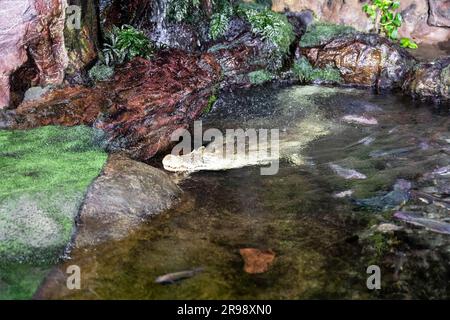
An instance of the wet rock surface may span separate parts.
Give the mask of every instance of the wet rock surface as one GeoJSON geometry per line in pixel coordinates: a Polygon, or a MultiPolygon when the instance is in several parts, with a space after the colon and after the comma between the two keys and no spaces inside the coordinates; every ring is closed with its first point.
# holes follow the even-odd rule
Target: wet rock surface
{"type": "Polygon", "coordinates": [[[390,41],[384,38],[374,34],[365,34],[358,33],[336,38],[323,45],[309,48],[300,48],[302,52],[314,66],[323,67],[330,65],[338,69],[343,79],[345,84],[365,86],[373,86],[378,88],[389,89],[400,88],[405,80],[408,71],[412,69],[416,61],[408,52],[390,41]]]}
{"type": "Polygon", "coordinates": [[[414,98],[425,99],[436,101],[450,101],[450,57],[440,59],[426,63],[422,63],[415,67],[403,85],[403,90],[414,98]]]}
{"type": "Polygon", "coordinates": [[[4,113],[2,122],[6,124],[13,122],[13,127],[25,129],[45,125],[66,125],[89,124],[102,131],[110,151],[124,151],[132,157],[137,159],[146,160],[167,149],[172,143],[170,137],[175,130],[182,128],[187,129],[204,111],[219,79],[220,67],[211,55],[205,54],[200,56],[187,54],[179,51],[164,51],[150,61],[138,58],[118,69],[114,80],[102,83],[93,88],[77,86],[55,90],[43,96],[42,100],[26,102],[12,113],[4,113]]]}
{"type": "Polygon", "coordinates": [[[104,242],[120,240],[127,236],[146,219],[168,209],[178,202],[181,195],[181,191],[164,172],[143,163],[132,160],[121,154],[112,154],[109,158],[101,176],[96,179],[89,189],[79,215],[78,231],[75,237],[74,246],[78,248],[97,245],[104,242]]]}

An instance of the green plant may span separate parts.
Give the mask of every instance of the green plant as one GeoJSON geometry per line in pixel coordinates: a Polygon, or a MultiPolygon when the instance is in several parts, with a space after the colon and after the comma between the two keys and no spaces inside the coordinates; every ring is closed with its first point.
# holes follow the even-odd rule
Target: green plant
{"type": "Polygon", "coordinates": [[[400,43],[401,46],[405,48],[416,49],[418,48],[418,45],[413,41],[409,38],[401,38],[400,43]]]}
{"type": "Polygon", "coordinates": [[[274,44],[279,52],[284,53],[288,52],[291,44],[295,38],[292,26],[284,15],[277,13],[265,8],[261,10],[240,6],[237,13],[250,23],[253,33],[261,35],[263,39],[267,40],[274,44]]]}
{"type": "Polygon", "coordinates": [[[268,82],[274,79],[274,75],[270,72],[266,70],[256,70],[258,71],[254,71],[248,74],[249,78],[251,84],[258,85],[268,82]]]}
{"type": "MultiPolygon", "coordinates": [[[[392,40],[398,40],[398,30],[401,26],[403,21],[402,15],[398,12],[395,11],[400,8],[400,1],[386,0],[371,0],[371,3],[363,5],[362,9],[373,21],[375,25],[375,31],[378,33],[382,33],[392,40]]],[[[412,40],[407,38],[403,38],[400,42],[401,46],[409,48],[417,48],[417,44],[412,40]]]]}
{"type": "Polygon", "coordinates": [[[219,3],[221,4],[217,12],[212,15],[211,17],[209,34],[212,40],[216,40],[225,33],[228,29],[230,19],[234,12],[233,6],[227,1],[219,3]]]}
{"type": "Polygon", "coordinates": [[[342,78],[340,73],[337,69],[330,65],[328,65],[323,68],[314,68],[305,57],[300,57],[294,64],[292,71],[298,78],[302,82],[306,83],[316,81],[321,81],[338,83],[342,83],[342,78]]]}
{"type": "Polygon", "coordinates": [[[189,14],[192,12],[197,12],[201,4],[201,0],[170,0],[168,5],[169,7],[168,12],[168,16],[173,20],[179,22],[183,21],[189,18],[189,14]]]}
{"type": "Polygon", "coordinates": [[[104,48],[102,52],[104,57],[104,63],[109,66],[120,64],[133,58],[139,56],[147,59],[151,57],[156,50],[156,47],[143,32],[138,30],[131,26],[127,25],[124,25],[119,28],[119,27],[114,26],[111,32],[106,35],[106,43],[104,44],[104,48]]]}
{"type": "Polygon", "coordinates": [[[89,70],[89,75],[92,80],[97,81],[105,81],[111,79],[114,74],[114,67],[101,63],[97,63],[96,65],[89,70]]]}

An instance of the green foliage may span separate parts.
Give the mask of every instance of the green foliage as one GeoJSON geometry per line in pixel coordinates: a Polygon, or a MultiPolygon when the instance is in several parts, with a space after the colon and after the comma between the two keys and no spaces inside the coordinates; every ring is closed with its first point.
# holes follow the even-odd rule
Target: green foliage
{"type": "Polygon", "coordinates": [[[201,2],[200,0],[169,0],[169,7],[168,14],[171,19],[175,21],[180,22],[186,20],[190,18],[190,13],[197,12],[198,12],[201,2]]]}
{"type": "Polygon", "coordinates": [[[405,48],[416,49],[418,48],[418,45],[413,41],[409,38],[401,38],[400,43],[401,46],[405,48]]]}
{"type": "Polygon", "coordinates": [[[233,6],[227,2],[222,2],[220,7],[218,11],[212,15],[210,23],[210,27],[209,34],[212,40],[216,40],[225,33],[228,29],[230,19],[234,12],[233,6]]]}
{"type": "MultiPolygon", "coordinates": [[[[375,24],[375,29],[377,33],[382,33],[392,40],[398,40],[398,30],[401,26],[403,21],[402,15],[398,12],[396,12],[400,7],[400,1],[386,0],[371,0],[372,3],[363,5],[362,9],[373,21],[375,24]]],[[[406,38],[402,38],[400,42],[401,46],[414,49],[418,47],[416,43],[410,39],[406,38]]]]}
{"type": "Polygon", "coordinates": [[[319,22],[313,24],[309,26],[306,32],[302,37],[300,43],[300,47],[312,47],[323,44],[334,38],[338,36],[355,33],[356,31],[353,27],[344,25],[339,25],[327,23],[319,22]]]}
{"type": "Polygon", "coordinates": [[[276,46],[278,51],[283,54],[288,52],[291,45],[295,38],[292,26],[284,15],[272,11],[268,9],[259,10],[255,9],[250,9],[241,5],[238,10],[238,13],[250,23],[253,33],[261,35],[264,40],[268,40],[276,46]]]}
{"type": "Polygon", "coordinates": [[[98,81],[104,81],[108,80],[112,78],[114,74],[114,67],[106,65],[107,64],[97,63],[94,67],[89,70],[89,77],[93,80],[97,82],[98,81]]]}
{"type": "Polygon", "coordinates": [[[204,110],[203,113],[206,114],[210,112],[215,103],[218,99],[217,95],[214,92],[210,97],[208,101],[208,105],[207,106],[204,110]]]}
{"type": "Polygon", "coordinates": [[[156,50],[155,46],[142,31],[140,31],[129,25],[124,25],[119,28],[115,26],[113,27],[112,31],[107,34],[106,39],[107,40],[104,46],[103,53],[104,61],[106,65],[110,66],[123,63],[124,62],[130,60],[135,57],[142,57],[148,59],[151,57],[156,50]]]}
{"type": "Polygon", "coordinates": [[[305,83],[317,81],[321,81],[339,83],[343,82],[339,70],[329,65],[324,68],[314,68],[304,56],[294,63],[293,69],[293,73],[297,76],[300,81],[305,83]]]}
{"type": "Polygon", "coordinates": [[[272,73],[266,70],[256,70],[258,71],[254,71],[248,74],[249,78],[251,84],[255,85],[259,85],[270,81],[273,80],[274,76],[272,73]]]}

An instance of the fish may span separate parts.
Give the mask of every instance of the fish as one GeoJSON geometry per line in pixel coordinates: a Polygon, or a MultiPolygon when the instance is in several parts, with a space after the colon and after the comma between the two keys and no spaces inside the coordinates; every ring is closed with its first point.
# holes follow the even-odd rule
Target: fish
{"type": "Polygon", "coordinates": [[[450,166],[447,166],[443,167],[436,169],[432,172],[432,174],[442,176],[450,176],[450,166]]]}
{"type": "Polygon", "coordinates": [[[356,146],[361,145],[361,144],[367,146],[371,144],[376,140],[375,138],[371,136],[368,136],[346,147],[347,148],[352,148],[356,146]]]}
{"type": "Polygon", "coordinates": [[[204,271],[204,269],[200,267],[190,270],[183,271],[172,273],[171,273],[160,276],[155,279],[155,283],[162,284],[172,284],[178,281],[186,279],[191,278],[200,273],[204,271]]]}
{"type": "Polygon", "coordinates": [[[351,169],[347,169],[335,164],[329,164],[330,168],[339,176],[344,178],[348,180],[354,179],[356,180],[360,180],[367,179],[367,176],[355,170],[351,169]]]}
{"type": "Polygon", "coordinates": [[[423,202],[427,204],[431,204],[433,203],[442,207],[446,209],[450,210],[450,200],[444,198],[440,198],[436,196],[423,192],[417,190],[413,190],[412,192],[411,190],[411,196],[414,198],[418,199],[423,202]]]}
{"type": "Polygon", "coordinates": [[[353,190],[345,190],[347,191],[338,192],[334,193],[333,196],[335,198],[340,199],[352,196],[354,192],[353,190]]]}
{"type": "Polygon", "coordinates": [[[373,151],[369,154],[371,158],[376,158],[392,156],[396,156],[410,152],[419,149],[416,147],[404,147],[406,148],[402,148],[387,150],[381,150],[373,151]]]}
{"type": "Polygon", "coordinates": [[[349,123],[355,123],[365,125],[378,125],[378,122],[376,118],[370,117],[366,117],[355,115],[347,115],[342,118],[343,121],[349,123]]]}
{"type": "Polygon", "coordinates": [[[450,223],[448,223],[437,220],[421,217],[414,213],[410,212],[405,212],[399,211],[394,214],[394,218],[416,226],[422,227],[433,232],[443,234],[450,235],[450,223]]]}

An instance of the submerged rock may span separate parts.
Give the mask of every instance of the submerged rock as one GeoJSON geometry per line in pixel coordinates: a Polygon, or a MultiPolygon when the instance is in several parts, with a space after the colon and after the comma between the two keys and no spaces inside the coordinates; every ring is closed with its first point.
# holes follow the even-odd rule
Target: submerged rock
{"type": "Polygon", "coordinates": [[[73,244],[77,247],[92,246],[106,241],[119,240],[125,237],[142,223],[146,219],[171,207],[178,202],[182,192],[173,181],[163,172],[146,164],[134,161],[121,154],[112,154],[109,158],[101,176],[95,180],[89,189],[80,213],[78,231],[73,244]]]}
{"type": "Polygon", "coordinates": [[[387,210],[406,203],[411,197],[410,192],[412,185],[410,182],[402,179],[399,179],[396,183],[393,188],[394,190],[382,196],[378,196],[367,199],[359,199],[355,201],[358,206],[367,207],[379,210],[387,210]]]}
{"type": "Polygon", "coordinates": [[[302,52],[314,66],[322,68],[330,65],[338,69],[343,79],[345,84],[374,87],[385,89],[401,88],[408,72],[412,69],[416,61],[406,50],[401,48],[396,44],[385,38],[375,34],[369,34],[355,33],[335,38],[325,44],[312,47],[306,47],[300,48],[302,52]]]}

